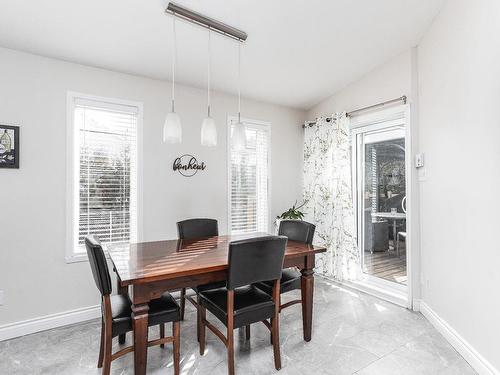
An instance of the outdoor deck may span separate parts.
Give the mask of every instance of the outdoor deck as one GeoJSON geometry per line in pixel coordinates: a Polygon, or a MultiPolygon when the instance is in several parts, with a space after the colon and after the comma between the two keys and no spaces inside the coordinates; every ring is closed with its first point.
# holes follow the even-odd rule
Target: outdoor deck
{"type": "Polygon", "coordinates": [[[406,255],[405,243],[403,242],[401,245],[400,257],[398,258],[391,245],[391,252],[374,252],[372,255],[369,251],[365,253],[365,273],[374,276],[382,278],[389,281],[395,282],[400,284],[407,285],[407,278],[406,255]]]}

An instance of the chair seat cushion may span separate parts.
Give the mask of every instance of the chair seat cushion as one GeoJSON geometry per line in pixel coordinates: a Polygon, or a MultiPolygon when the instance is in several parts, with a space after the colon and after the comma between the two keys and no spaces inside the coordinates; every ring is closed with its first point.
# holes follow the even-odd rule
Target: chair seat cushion
{"type": "MultiPolygon", "coordinates": [[[[282,294],[294,290],[301,289],[301,273],[295,269],[291,268],[289,269],[284,269],[282,272],[282,276],[280,282],[280,293],[282,294]]],[[[268,294],[272,296],[272,291],[274,283],[273,281],[266,281],[264,282],[257,283],[254,285],[268,294]]]]}
{"type": "Polygon", "coordinates": [[[163,323],[178,321],[180,320],[180,308],[176,301],[170,294],[171,293],[165,292],[160,298],[150,301],[149,306],[149,312],[148,325],[151,326],[163,323]]]}
{"type": "MultiPolygon", "coordinates": [[[[153,300],[149,303],[149,312],[148,325],[151,326],[163,323],[171,322],[180,320],[180,308],[172,296],[168,292],[163,294],[160,298],[153,300]]],[[[111,295],[110,297],[112,317],[112,336],[114,337],[127,332],[132,331],[131,306],[131,302],[128,295],[111,295]]]]}
{"type": "Polygon", "coordinates": [[[211,283],[209,284],[201,285],[196,287],[192,287],[192,288],[197,294],[201,292],[213,289],[218,289],[226,286],[227,281],[220,281],[218,282],[211,283]]]}
{"type": "Polygon", "coordinates": [[[112,336],[114,337],[132,330],[131,312],[131,302],[128,295],[111,295],[110,298],[112,321],[112,336]]]}
{"type": "MultiPolygon", "coordinates": [[[[270,296],[253,286],[245,286],[234,290],[234,328],[238,328],[253,323],[274,317],[275,304],[270,296]]],[[[199,293],[202,306],[204,306],[222,322],[227,326],[227,288],[222,288],[204,291],[199,293]]]]}

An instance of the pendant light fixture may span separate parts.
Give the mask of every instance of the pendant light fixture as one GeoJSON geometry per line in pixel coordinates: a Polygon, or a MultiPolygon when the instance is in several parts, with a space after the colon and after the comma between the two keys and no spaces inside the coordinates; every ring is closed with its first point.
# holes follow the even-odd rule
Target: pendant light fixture
{"type": "Polygon", "coordinates": [[[172,19],[173,25],[173,49],[172,72],[172,97],[171,112],[168,113],[165,120],[163,128],[163,142],[168,143],[182,143],[182,128],[180,119],[179,115],[175,111],[175,67],[177,54],[176,37],[176,29],[175,25],[176,19],[174,12],[172,19]]]}
{"type": "Polygon", "coordinates": [[[201,128],[201,142],[202,146],[213,147],[217,145],[217,130],[214,119],[211,117],[210,96],[210,89],[211,67],[210,63],[211,55],[211,30],[212,29],[208,28],[208,45],[207,80],[207,117],[203,120],[201,128]]]}
{"type": "MultiPolygon", "coordinates": [[[[167,114],[163,130],[163,138],[164,142],[173,143],[180,143],[182,140],[182,130],[180,118],[175,111],[175,81],[176,45],[175,20],[177,17],[194,25],[208,29],[208,66],[207,89],[207,117],[203,120],[201,128],[201,144],[204,146],[217,146],[217,129],[210,110],[210,94],[211,72],[210,68],[211,46],[211,33],[214,32],[238,42],[238,75],[240,80],[240,46],[248,37],[247,33],[215,19],[211,18],[180,5],[173,2],[169,2],[165,12],[173,16],[173,54],[174,56],[172,64],[172,108],[171,112],[167,114]]],[[[233,130],[232,139],[234,148],[241,149],[245,148],[246,144],[245,128],[241,121],[241,93],[240,87],[241,83],[239,82],[238,93],[238,121],[233,130]]]]}
{"type": "Polygon", "coordinates": [[[232,144],[234,149],[238,150],[242,150],[246,148],[246,141],[245,126],[241,120],[241,41],[238,41],[238,117],[237,122],[234,126],[232,136],[232,144]]]}

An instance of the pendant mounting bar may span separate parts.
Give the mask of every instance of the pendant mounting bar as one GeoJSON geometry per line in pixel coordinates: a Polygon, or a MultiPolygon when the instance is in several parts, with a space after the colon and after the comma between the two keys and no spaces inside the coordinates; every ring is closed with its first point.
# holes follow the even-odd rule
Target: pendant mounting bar
{"type": "Polygon", "coordinates": [[[247,38],[247,33],[224,23],[201,14],[179,5],[173,2],[169,2],[165,12],[179,18],[202,27],[206,28],[225,36],[240,41],[245,41],[247,38]]]}

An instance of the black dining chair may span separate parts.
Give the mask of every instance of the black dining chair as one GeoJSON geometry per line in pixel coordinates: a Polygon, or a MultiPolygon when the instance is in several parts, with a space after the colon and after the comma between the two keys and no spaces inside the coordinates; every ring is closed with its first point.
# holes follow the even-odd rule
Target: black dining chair
{"type": "MultiPolygon", "coordinates": [[[[126,354],[134,351],[134,346],[128,346],[112,354],[112,339],[133,330],[131,304],[128,295],[112,295],[112,287],[110,275],[105,255],[100,242],[96,236],[86,236],[85,244],[92,273],[97,287],[101,295],[101,304],[102,318],[100,348],[98,363],[98,368],[102,368],[102,375],[109,375],[112,361],[126,354]]],[[[160,298],[153,300],[149,303],[149,326],[160,325],[160,338],[148,342],[148,346],[160,345],[163,347],[165,343],[173,342],[174,369],[175,375],[179,375],[180,371],[180,308],[172,296],[168,293],[164,293],[160,298]],[[165,325],[168,321],[173,323],[173,336],[165,338],[165,325]]]]}
{"type": "MultiPolygon", "coordinates": [[[[218,236],[218,223],[216,219],[200,218],[195,218],[177,222],[178,235],[179,239],[184,240],[200,239],[218,236]]],[[[197,310],[199,304],[190,296],[186,294],[186,288],[182,288],[181,291],[180,305],[181,309],[181,319],[184,320],[185,306],[185,301],[186,299],[190,301],[197,310]]],[[[225,286],[225,281],[222,282],[194,287],[192,288],[197,295],[199,291],[225,286]]]]}
{"type": "MultiPolygon", "coordinates": [[[[286,236],[289,241],[295,241],[311,245],[313,241],[316,226],[305,221],[295,220],[282,220],[279,226],[278,235],[286,236]]],[[[283,270],[280,282],[280,295],[294,290],[301,289],[301,274],[296,268],[289,268],[283,270]]],[[[266,293],[272,296],[273,287],[273,283],[270,281],[264,281],[255,285],[266,293]]],[[[282,305],[280,297],[280,311],[295,304],[302,304],[303,308],[302,311],[304,311],[304,298],[302,294],[300,299],[290,301],[282,305]]],[[[247,329],[247,334],[249,334],[249,329],[247,329]]]]}
{"type": "Polygon", "coordinates": [[[229,246],[228,261],[228,278],[225,287],[199,292],[200,310],[201,315],[200,324],[200,354],[203,355],[205,350],[205,334],[207,326],[227,347],[228,359],[228,375],[234,375],[235,371],[234,360],[234,329],[245,327],[249,327],[251,323],[263,322],[271,332],[271,340],[273,345],[275,368],[279,371],[281,367],[279,329],[279,298],[280,282],[287,240],[285,236],[268,236],[255,238],[231,242],[229,246]],[[205,318],[207,309],[226,326],[227,330],[226,336],[205,318]],[[270,281],[273,285],[273,292],[271,296],[252,285],[262,281],[270,281]]]}

